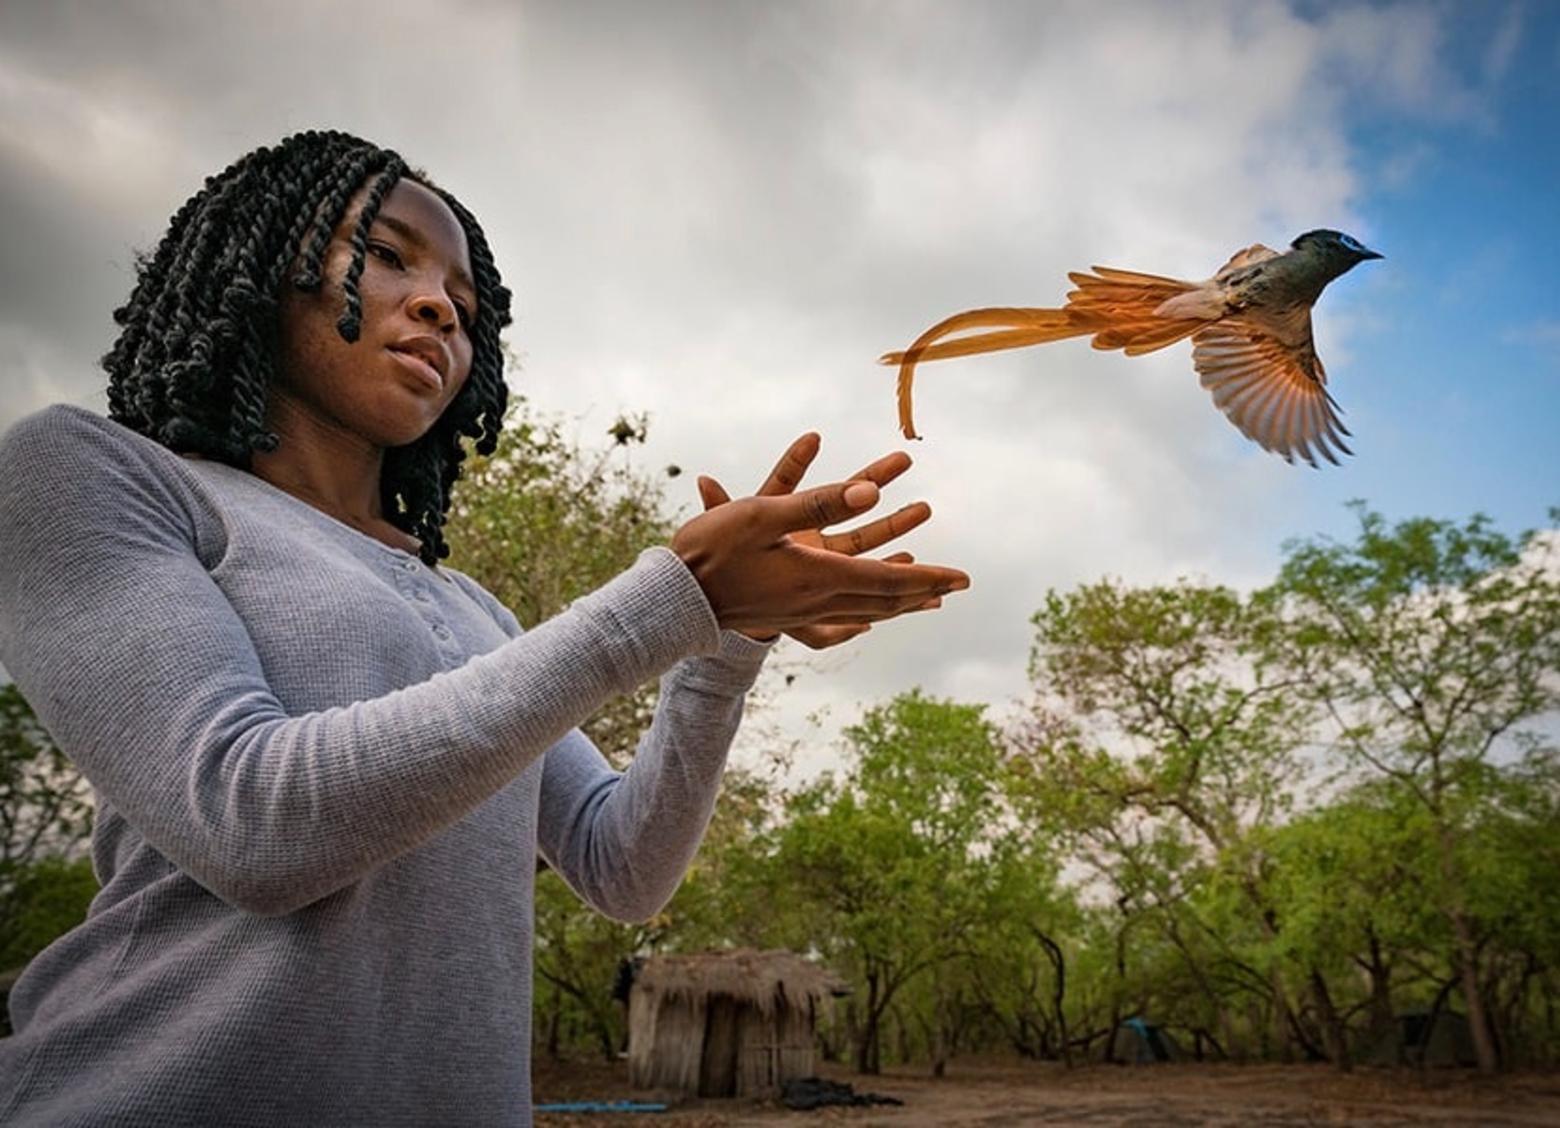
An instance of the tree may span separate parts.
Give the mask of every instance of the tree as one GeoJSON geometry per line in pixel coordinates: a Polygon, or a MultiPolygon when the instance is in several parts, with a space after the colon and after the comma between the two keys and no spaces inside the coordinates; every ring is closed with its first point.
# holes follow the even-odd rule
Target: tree
{"type": "MultiPolygon", "coordinates": [[[[1267,991],[1283,1046],[1290,1036],[1311,1048],[1273,948],[1282,924],[1263,887],[1268,861],[1260,848],[1261,833],[1289,811],[1301,772],[1310,712],[1288,672],[1269,661],[1263,641],[1277,628],[1268,606],[1223,587],[1189,583],[1134,589],[1107,579],[1064,594],[1052,592],[1037,615],[1030,673],[1036,689],[1035,718],[1017,740],[1021,759],[1028,758],[1030,817],[1050,820],[1112,891],[1125,930],[1140,916],[1152,921],[1179,954],[1196,993],[1207,1000],[1228,1045],[1232,1027],[1214,962],[1239,967],[1244,985],[1267,991]],[[1224,883],[1246,902],[1266,950],[1239,953],[1197,912],[1224,883]]],[[[1323,1018],[1328,1057],[1347,1069],[1349,1057],[1320,974],[1306,976],[1323,1018]]]]}
{"type": "MultiPolygon", "coordinates": [[[[801,950],[815,949],[834,967],[865,988],[865,998],[854,1012],[854,1059],[859,1072],[881,1071],[884,1019],[899,992],[916,977],[961,955],[970,932],[979,927],[983,884],[982,850],[999,813],[1000,755],[994,731],[979,707],[934,700],[912,691],[870,711],[845,733],[854,760],[842,779],[827,774],[789,798],[785,820],[769,837],[765,872],[771,905],[790,899],[797,909],[786,916],[784,941],[801,950]]],[[[945,1011],[949,1000],[942,994],[932,1005],[945,1011]]]]}
{"type": "Polygon", "coordinates": [[[1560,528],[1506,537],[1479,514],[1461,524],[1419,517],[1391,526],[1379,515],[1356,503],[1359,531],[1351,544],[1318,539],[1291,546],[1271,598],[1284,607],[1287,629],[1276,638],[1283,659],[1301,678],[1305,695],[1331,717],[1334,743],[1351,766],[1402,792],[1425,815],[1425,849],[1436,862],[1432,898],[1451,930],[1458,977],[1481,1070],[1489,1073],[1499,1066],[1481,958],[1489,923],[1475,907],[1479,887],[1471,831],[1495,794],[1502,773],[1491,766],[1501,757],[1532,763],[1546,747],[1537,733],[1522,734],[1522,727],[1560,708],[1560,528]]]}
{"type": "Polygon", "coordinates": [[[15,684],[0,686],[0,971],[21,965],[66,929],[80,921],[97,883],[86,889],[81,875],[90,876],[90,867],[69,864],[90,832],[92,812],[88,785],[45,730],[15,684]]]}

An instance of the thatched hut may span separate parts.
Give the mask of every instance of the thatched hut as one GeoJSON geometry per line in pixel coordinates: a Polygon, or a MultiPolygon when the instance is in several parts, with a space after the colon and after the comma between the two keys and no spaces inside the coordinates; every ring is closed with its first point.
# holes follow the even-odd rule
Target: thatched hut
{"type": "Polygon", "coordinates": [[[636,1087],[704,1097],[777,1095],[783,1081],[815,1073],[814,1031],[821,1003],[848,990],[843,982],[823,969],[788,951],[735,951],[647,958],[637,972],[629,996],[629,1059],[631,1083],[636,1087]]]}

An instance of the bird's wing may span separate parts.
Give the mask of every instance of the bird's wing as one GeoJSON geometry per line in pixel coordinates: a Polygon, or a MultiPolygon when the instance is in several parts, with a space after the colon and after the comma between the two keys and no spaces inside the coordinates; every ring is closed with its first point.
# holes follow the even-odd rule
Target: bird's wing
{"type": "Polygon", "coordinates": [[[1215,277],[1221,276],[1227,272],[1280,256],[1280,252],[1259,243],[1237,251],[1226,264],[1216,272],[1215,277]]]}
{"type": "Polygon", "coordinates": [[[1288,347],[1272,336],[1234,317],[1199,330],[1193,337],[1193,360],[1202,385],[1212,393],[1215,404],[1247,437],[1292,462],[1296,455],[1315,467],[1314,450],[1336,465],[1333,449],[1352,455],[1341,436],[1350,434],[1339,419],[1338,406],[1325,389],[1325,371],[1314,350],[1307,323],[1304,341],[1297,347],[1288,347]]]}

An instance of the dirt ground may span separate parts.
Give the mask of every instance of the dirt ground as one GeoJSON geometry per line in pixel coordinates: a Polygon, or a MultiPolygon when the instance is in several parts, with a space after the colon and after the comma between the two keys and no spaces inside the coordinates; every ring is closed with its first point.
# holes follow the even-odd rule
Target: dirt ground
{"type": "MultiPolygon", "coordinates": [[[[902,1128],[1017,1128],[1028,1125],[1079,1125],[1096,1128],[1292,1128],[1320,1125],[1366,1125],[1376,1128],[1417,1125],[1499,1128],[1506,1126],[1560,1126],[1560,1073],[1523,1074],[1484,1080],[1468,1072],[1362,1069],[1345,1077],[1324,1066],[1236,1066],[1192,1063],[1142,1067],[1082,1066],[1069,1071],[1053,1064],[956,1060],[942,1079],[926,1077],[924,1069],[893,1069],[878,1077],[865,1077],[825,1065],[821,1075],[851,1084],[857,1092],[899,1097],[903,1106],[835,1107],[809,1112],[790,1111],[776,1102],[737,1100],[673,1101],[669,1112],[656,1114],[538,1114],[538,1128],[595,1125],[616,1128],[803,1128],[809,1125],[902,1128]]],[[[535,1064],[536,1102],[576,1100],[618,1101],[667,1099],[629,1089],[625,1063],[535,1064]]]]}

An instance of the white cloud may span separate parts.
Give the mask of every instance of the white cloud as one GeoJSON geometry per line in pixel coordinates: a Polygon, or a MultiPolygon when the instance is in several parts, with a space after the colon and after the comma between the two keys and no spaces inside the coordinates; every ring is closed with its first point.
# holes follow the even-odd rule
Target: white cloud
{"type": "MultiPolygon", "coordinates": [[[[1410,113],[1474,114],[1480,96],[1446,74],[1438,9],[1417,5],[1340,7],[1309,23],[1282,3],[1132,4],[793,4],[772,6],[303,4],[116,4],[85,25],[45,6],[0,17],[0,170],[101,208],[123,247],[144,246],[199,179],[253,145],[307,125],[341,125],[395,146],[463,198],[483,220],[516,297],[524,390],[540,408],[585,414],[582,431],[604,430],[623,409],[653,414],[646,465],[681,464],[682,502],[692,506],[693,472],[712,472],[735,491],[754,486],[788,440],[807,428],[824,432],[820,482],[896,446],[891,373],[872,362],[944,314],[981,304],[1057,304],[1069,270],[1100,262],[1198,278],[1238,247],[1328,225],[1371,234],[1354,205],[1360,179],[1343,128],[1350,98],[1366,97],[1410,113]]],[[[1145,583],[1194,572],[1241,584],[1267,577],[1312,478],[1247,444],[1207,402],[1183,346],[1131,361],[1073,344],[925,366],[918,380],[919,466],[890,499],[929,498],[938,514],[910,548],[972,571],[976,587],[937,613],[879,627],[827,676],[804,676],[782,706],[796,732],[806,711],[827,709],[836,722],[906,686],[998,701],[1023,693],[1031,614],[1047,589],[1111,573],[1145,583]]],[[[0,372],[8,412],[90,394],[92,376],[79,364],[48,380],[46,330],[31,329],[24,364],[0,372]]],[[[128,257],[98,267],[103,287],[128,291],[128,257]]],[[[1498,79],[1518,31],[1501,31],[1486,70],[1498,79]]],[[[1347,384],[1346,319],[1328,365],[1347,384]]]]}

